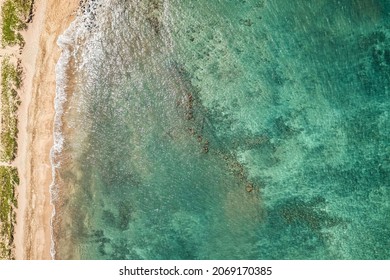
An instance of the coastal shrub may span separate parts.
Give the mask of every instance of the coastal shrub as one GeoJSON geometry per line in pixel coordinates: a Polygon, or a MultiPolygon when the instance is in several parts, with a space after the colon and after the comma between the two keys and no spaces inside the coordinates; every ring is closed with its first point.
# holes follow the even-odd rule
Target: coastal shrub
{"type": "Polygon", "coordinates": [[[3,3],[2,10],[2,43],[3,47],[8,45],[11,46],[17,44],[23,45],[24,41],[19,31],[27,27],[27,23],[30,19],[33,2],[32,0],[8,0],[3,3]]]}
{"type": "Polygon", "coordinates": [[[22,71],[11,63],[9,57],[5,57],[2,62],[1,83],[2,88],[1,91],[1,112],[0,116],[1,120],[0,143],[0,160],[9,162],[15,159],[17,149],[17,136],[18,132],[17,123],[17,110],[20,102],[16,90],[20,88],[22,81],[22,71]]]}
{"type": "Polygon", "coordinates": [[[29,18],[33,3],[33,0],[13,0],[18,11],[19,15],[23,20],[27,20],[29,18]]]}
{"type": "Polygon", "coordinates": [[[17,169],[13,167],[5,166],[0,166],[0,259],[8,259],[12,258],[12,249],[13,239],[14,225],[16,220],[15,209],[17,206],[15,191],[15,187],[19,184],[19,179],[17,169]]]}
{"type": "MultiPolygon", "coordinates": [[[[0,160],[10,162],[15,159],[17,148],[17,110],[20,102],[17,91],[21,86],[22,82],[22,71],[20,67],[11,62],[9,57],[5,56],[1,63],[1,89],[0,132],[0,160]]],[[[14,226],[16,219],[15,209],[17,204],[15,189],[19,182],[18,172],[16,168],[9,166],[0,166],[0,259],[13,259],[12,248],[13,250],[13,242],[14,226]]],[[[33,0],[7,0],[3,2],[1,15],[2,47],[18,44],[23,48],[24,40],[19,31],[27,27],[27,23],[31,21],[32,15],[33,0]]]]}
{"type": "Polygon", "coordinates": [[[17,40],[17,32],[19,25],[20,21],[17,15],[16,8],[13,2],[9,1],[5,1],[2,7],[2,44],[3,46],[10,45],[14,45],[18,43],[17,40]]]}

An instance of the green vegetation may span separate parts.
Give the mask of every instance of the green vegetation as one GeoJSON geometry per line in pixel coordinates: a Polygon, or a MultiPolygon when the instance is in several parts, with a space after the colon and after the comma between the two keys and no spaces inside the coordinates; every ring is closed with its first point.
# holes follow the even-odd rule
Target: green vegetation
{"type": "MultiPolygon", "coordinates": [[[[1,64],[1,112],[0,116],[1,120],[0,143],[1,143],[0,160],[9,162],[15,159],[17,148],[17,143],[16,139],[18,131],[17,126],[17,109],[20,102],[17,94],[17,90],[21,85],[22,71],[11,63],[9,57],[5,57],[1,64]]],[[[14,209],[18,206],[15,195],[15,186],[19,184],[19,180],[16,168],[6,166],[0,166],[0,259],[12,259],[13,229],[15,221],[15,213],[14,209]]]]}
{"type": "Polygon", "coordinates": [[[0,160],[9,162],[15,159],[17,148],[17,136],[18,132],[17,123],[17,111],[20,101],[17,92],[21,85],[22,70],[16,67],[10,62],[9,57],[5,57],[2,62],[1,83],[2,88],[1,95],[1,122],[0,141],[1,145],[0,160]]]}
{"type": "Polygon", "coordinates": [[[15,209],[17,206],[17,202],[15,194],[15,187],[19,184],[19,180],[16,168],[5,166],[0,166],[0,259],[11,259],[12,257],[13,236],[14,226],[16,218],[15,209]]]}
{"type": "MultiPolygon", "coordinates": [[[[17,152],[17,136],[18,132],[17,125],[17,110],[20,102],[17,91],[21,86],[22,80],[22,71],[18,60],[17,67],[11,62],[9,57],[4,57],[1,63],[1,92],[0,101],[1,105],[0,116],[0,161],[11,162],[14,160],[17,152]]],[[[7,166],[0,166],[0,259],[12,259],[13,235],[15,220],[15,209],[17,205],[15,194],[15,188],[19,183],[18,173],[15,168],[7,166]]],[[[3,3],[1,15],[1,30],[2,34],[1,41],[3,47],[19,44],[23,48],[24,41],[20,31],[27,27],[27,23],[31,21],[32,17],[32,9],[34,0],[7,0],[3,3]]]]}
{"type": "Polygon", "coordinates": [[[33,4],[33,0],[8,0],[3,3],[2,9],[2,46],[11,46],[17,44],[24,45],[24,40],[19,31],[27,27],[27,23],[31,17],[31,8],[33,4]]]}

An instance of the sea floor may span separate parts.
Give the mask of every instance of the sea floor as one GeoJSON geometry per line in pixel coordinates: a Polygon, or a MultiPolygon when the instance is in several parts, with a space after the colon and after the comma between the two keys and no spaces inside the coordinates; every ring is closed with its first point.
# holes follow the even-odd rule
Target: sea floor
{"type": "Polygon", "coordinates": [[[288,1],[282,0],[192,1],[164,0],[135,1],[89,1],[72,26],[63,36],[68,56],[59,61],[69,65],[60,75],[67,75],[67,101],[63,104],[62,125],[56,125],[64,138],[62,149],[56,156],[56,216],[54,220],[56,258],[107,259],[390,259],[390,163],[389,159],[390,11],[390,2],[377,0],[355,1],[288,1]]]}

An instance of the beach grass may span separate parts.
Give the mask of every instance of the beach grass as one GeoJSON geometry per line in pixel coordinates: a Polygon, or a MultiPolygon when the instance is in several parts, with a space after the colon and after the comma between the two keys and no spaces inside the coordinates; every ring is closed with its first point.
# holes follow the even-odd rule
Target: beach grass
{"type": "Polygon", "coordinates": [[[23,46],[24,42],[23,38],[19,32],[27,27],[27,23],[31,16],[31,8],[33,4],[33,0],[8,0],[3,3],[2,10],[2,46],[12,46],[18,44],[23,46]]]}
{"type": "MultiPolygon", "coordinates": [[[[17,91],[21,88],[23,72],[20,66],[20,61],[12,62],[9,56],[4,56],[1,62],[0,123],[0,159],[3,163],[0,167],[0,259],[13,259],[13,241],[14,227],[16,220],[15,210],[17,206],[16,194],[16,187],[19,183],[19,179],[17,169],[9,165],[15,159],[17,151],[17,141],[18,127],[17,111],[20,104],[20,100],[17,91]]],[[[24,47],[24,40],[20,32],[27,27],[27,23],[31,21],[33,13],[33,8],[34,0],[7,0],[3,2],[1,14],[1,42],[3,47],[18,45],[24,47]]]]}
{"type": "Polygon", "coordinates": [[[13,167],[5,166],[0,166],[0,259],[11,259],[13,258],[12,254],[13,240],[14,225],[16,220],[15,208],[17,207],[17,201],[15,193],[15,188],[19,183],[19,179],[17,169],[13,167]]]}
{"type": "Polygon", "coordinates": [[[1,145],[0,158],[3,161],[10,162],[15,159],[17,151],[17,136],[18,132],[17,123],[17,110],[20,103],[20,100],[16,91],[20,88],[22,81],[22,73],[21,69],[11,63],[9,57],[5,57],[1,64],[2,69],[1,76],[1,122],[0,141],[1,145]]]}

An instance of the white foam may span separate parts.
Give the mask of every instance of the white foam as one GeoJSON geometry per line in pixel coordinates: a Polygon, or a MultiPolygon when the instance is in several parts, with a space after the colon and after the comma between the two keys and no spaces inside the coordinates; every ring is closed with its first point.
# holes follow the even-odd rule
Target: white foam
{"type": "MultiPolygon", "coordinates": [[[[60,156],[63,151],[65,140],[63,133],[63,124],[62,120],[64,112],[64,106],[67,100],[68,94],[75,94],[68,92],[67,88],[68,82],[67,72],[70,61],[74,61],[75,71],[82,76],[82,87],[85,92],[77,96],[77,106],[76,110],[82,111],[86,108],[93,98],[92,94],[96,94],[95,88],[97,84],[102,84],[102,76],[110,80],[110,83],[120,82],[123,78],[123,75],[126,71],[120,56],[113,56],[111,60],[107,61],[107,54],[118,52],[115,38],[120,38],[124,36],[133,43],[132,47],[140,54],[143,54],[146,50],[138,37],[132,37],[131,31],[136,31],[139,37],[146,36],[141,30],[136,30],[131,28],[137,26],[136,19],[131,18],[130,27],[128,31],[112,28],[112,25],[120,25],[123,17],[127,13],[130,8],[113,2],[118,2],[118,0],[97,0],[88,2],[83,10],[78,12],[76,19],[72,22],[68,29],[58,39],[57,43],[62,50],[62,53],[56,66],[56,88],[54,130],[54,143],[51,150],[52,178],[50,189],[52,211],[51,222],[51,255],[54,260],[56,256],[53,224],[56,213],[55,204],[59,197],[58,196],[57,174],[61,164],[60,160],[60,156]],[[105,35],[104,28],[109,26],[110,31],[114,29],[113,40],[106,45],[108,41],[101,37],[105,35]],[[111,63],[110,68],[119,70],[112,73],[105,73],[104,63],[111,63]],[[112,11],[112,7],[118,8],[112,11]],[[101,60],[105,58],[105,62],[101,60]]],[[[169,8],[168,1],[164,1],[163,12],[161,16],[164,22],[168,27],[163,29],[165,46],[172,47],[172,39],[169,31],[169,8]]],[[[82,120],[83,130],[87,131],[91,121],[87,117],[82,120]]],[[[130,51],[126,50],[123,54],[131,63],[129,55],[130,51]]],[[[137,81],[134,79],[134,86],[137,86],[137,81]]],[[[138,87],[143,88],[141,81],[138,87]]],[[[132,3],[137,7],[138,3],[132,3]]],[[[68,125],[73,127],[73,123],[68,125]]]]}
{"type": "Polygon", "coordinates": [[[50,157],[52,168],[52,182],[50,186],[50,193],[51,197],[50,201],[52,209],[51,222],[50,220],[51,228],[51,247],[50,251],[52,259],[54,259],[56,251],[55,250],[54,235],[53,222],[56,212],[54,203],[57,198],[56,181],[56,170],[60,165],[59,161],[56,161],[56,156],[61,153],[64,142],[64,137],[62,133],[62,125],[63,106],[66,101],[66,87],[67,83],[66,70],[71,58],[71,53],[70,46],[72,42],[71,38],[66,35],[72,31],[72,25],[65,33],[59,37],[57,43],[63,51],[56,66],[56,94],[54,106],[55,110],[54,129],[54,143],[50,153],[50,157]]]}
{"type": "Polygon", "coordinates": [[[50,157],[52,168],[52,182],[50,186],[50,201],[52,209],[51,222],[50,220],[51,230],[51,247],[50,251],[52,259],[55,259],[56,252],[55,250],[54,229],[53,224],[56,213],[55,203],[58,198],[58,190],[56,174],[57,169],[60,167],[60,161],[59,156],[63,149],[65,140],[62,132],[63,126],[62,118],[64,111],[64,105],[67,100],[67,93],[68,78],[66,72],[72,59],[74,59],[79,68],[85,67],[86,63],[85,61],[79,63],[75,55],[79,48],[78,44],[88,36],[95,35],[96,37],[96,33],[91,33],[90,25],[92,24],[96,14],[96,10],[102,1],[94,1],[87,5],[84,11],[79,10],[77,17],[70,25],[66,31],[58,38],[57,43],[62,52],[56,67],[56,94],[54,104],[55,112],[54,125],[54,129],[53,133],[54,137],[54,143],[50,153],[50,157]]]}

